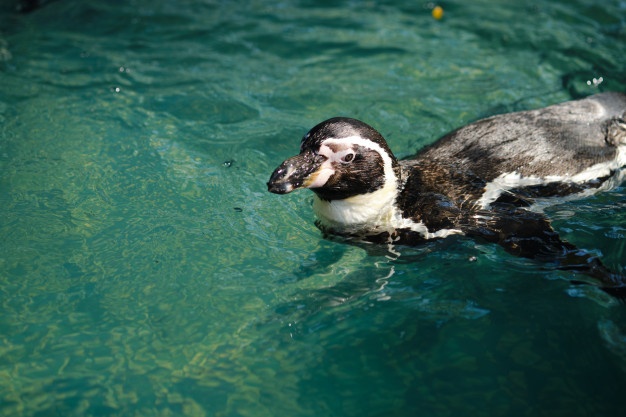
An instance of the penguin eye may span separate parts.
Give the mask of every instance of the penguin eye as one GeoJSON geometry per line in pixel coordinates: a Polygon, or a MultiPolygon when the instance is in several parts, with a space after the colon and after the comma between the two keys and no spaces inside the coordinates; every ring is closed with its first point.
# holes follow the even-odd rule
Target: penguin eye
{"type": "Polygon", "coordinates": [[[349,153],[347,154],[341,158],[341,161],[347,163],[351,162],[354,158],[354,153],[349,153]]]}

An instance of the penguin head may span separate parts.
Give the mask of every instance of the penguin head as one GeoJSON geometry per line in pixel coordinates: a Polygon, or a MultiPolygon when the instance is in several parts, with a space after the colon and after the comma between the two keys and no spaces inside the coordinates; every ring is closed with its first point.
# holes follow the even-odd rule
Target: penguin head
{"type": "Polygon", "coordinates": [[[398,162],[380,133],[367,124],[355,119],[337,117],[325,121],[312,128],[302,139],[299,154],[284,161],[273,173],[267,185],[270,192],[278,194],[285,194],[300,188],[308,188],[315,192],[319,198],[326,201],[341,200],[374,192],[397,181],[399,167],[398,162]]]}

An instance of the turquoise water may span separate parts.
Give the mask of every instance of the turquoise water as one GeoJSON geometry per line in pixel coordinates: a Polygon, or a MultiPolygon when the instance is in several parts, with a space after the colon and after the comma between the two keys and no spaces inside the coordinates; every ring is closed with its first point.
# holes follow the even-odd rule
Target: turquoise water
{"type": "MultiPolygon", "coordinates": [[[[626,1],[445,1],[443,20],[432,19],[428,2],[396,1],[254,1],[250,2],[55,0],[30,13],[16,13],[16,1],[3,1],[0,11],[0,416],[584,416],[621,415],[626,404],[626,308],[593,289],[569,285],[570,275],[511,257],[495,246],[456,237],[420,248],[394,248],[400,255],[323,239],[314,226],[309,192],[278,196],[267,193],[265,183],[280,161],[296,153],[303,134],[317,122],[335,115],[358,117],[381,130],[398,156],[408,155],[453,128],[490,114],[538,107],[600,91],[626,91],[626,1]]],[[[571,242],[602,254],[607,265],[626,267],[626,187],[615,191],[548,209],[556,228],[571,242]]]]}

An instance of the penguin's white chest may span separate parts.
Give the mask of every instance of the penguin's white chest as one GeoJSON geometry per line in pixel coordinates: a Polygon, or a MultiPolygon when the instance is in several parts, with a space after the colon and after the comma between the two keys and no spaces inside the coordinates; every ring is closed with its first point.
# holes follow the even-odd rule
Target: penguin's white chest
{"type": "Polygon", "coordinates": [[[391,182],[381,189],[371,193],[356,196],[341,200],[325,201],[316,196],[314,198],[313,209],[323,228],[331,230],[336,233],[354,235],[368,235],[386,232],[392,236],[397,229],[407,229],[420,234],[426,239],[441,238],[453,234],[463,234],[459,229],[445,229],[434,231],[429,231],[425,224],[403,217],[402,213],[395,204],[398,193],[395,181],[391,182]]]}
{"type": "Polygon", "coordinates": [[[371,193],[359,195],[340,200],[325,201],[315,195],[313,206],[313,210],[323,226],[342,232],[349,233],[375,231],[389,231],[394,228],[395,207],[394,205],[397,194],[396,184],[391,184],[371,193]]]}

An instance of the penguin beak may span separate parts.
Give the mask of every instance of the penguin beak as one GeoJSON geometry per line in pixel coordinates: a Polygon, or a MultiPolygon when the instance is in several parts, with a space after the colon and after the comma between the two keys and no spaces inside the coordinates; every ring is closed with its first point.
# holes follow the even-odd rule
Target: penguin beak
{"type": "Polygon", "coordinates": [[[312,179],[316,177],[316,173],[327,158],[321,155],[317,155],[309,151],[300,154],[290,158],[285,161],[273,172],[267,185],[269,192],[280,194],[286,194],[300,188],[309,188],[312,184],[312,179]]]}

